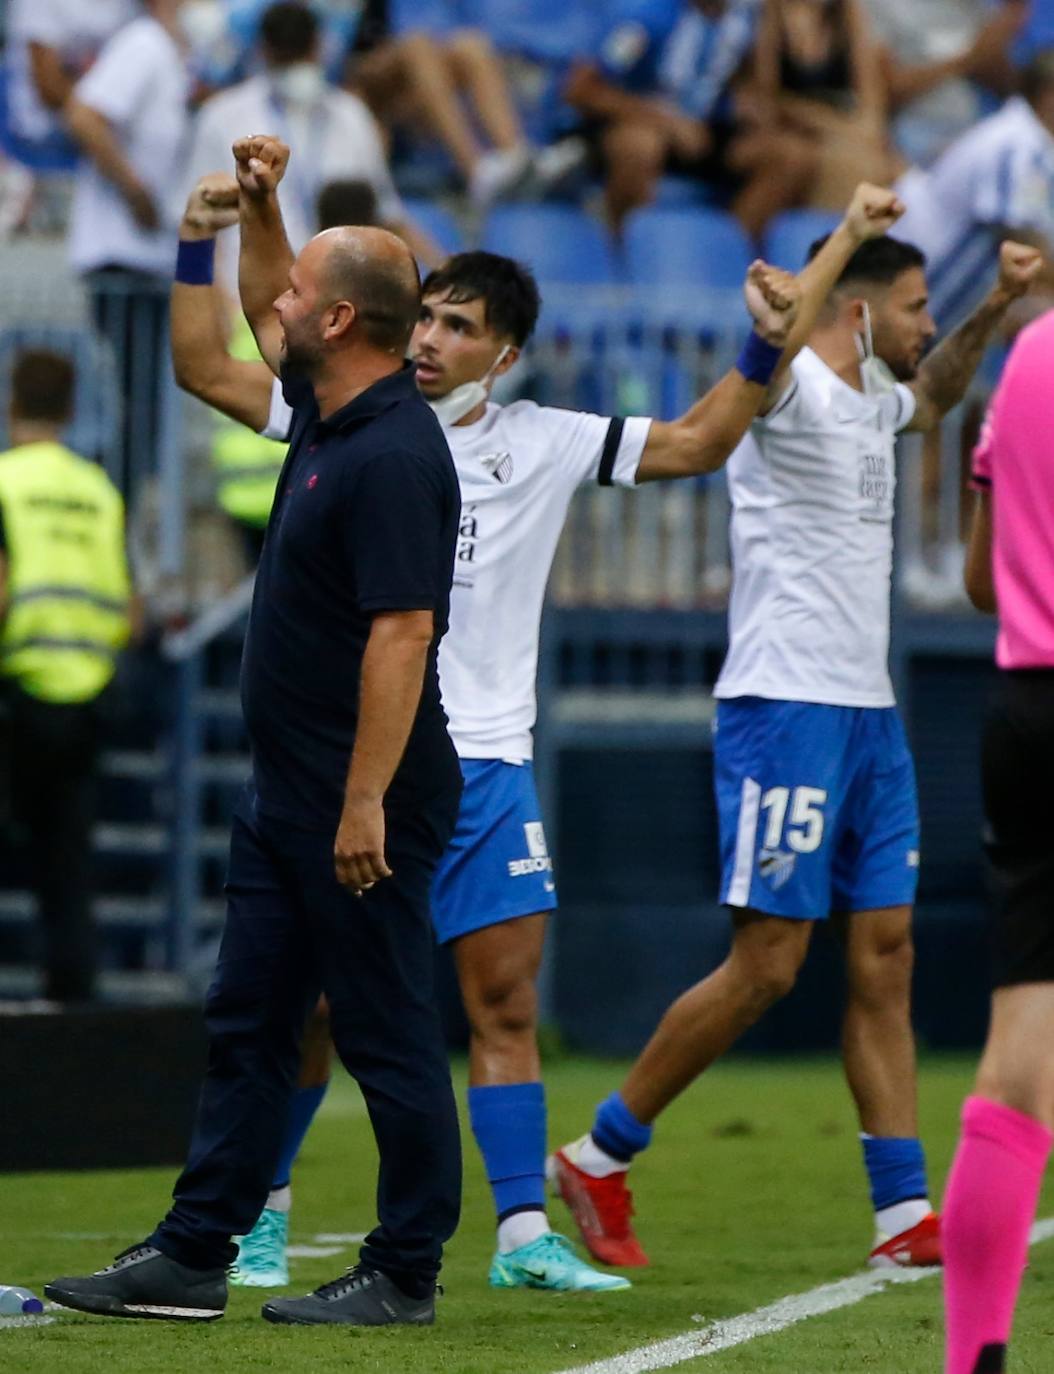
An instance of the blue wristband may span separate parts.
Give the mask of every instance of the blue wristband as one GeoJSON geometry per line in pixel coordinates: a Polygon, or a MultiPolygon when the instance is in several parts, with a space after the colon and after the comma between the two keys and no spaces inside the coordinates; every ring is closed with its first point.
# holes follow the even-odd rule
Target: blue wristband
{"type": "Polygon", "coordinates": [[[735,365],[737,369],[747,381],[766,387],[771,380],[783,355],[783,348],[768,343],[752,330],[745,343],[735,365]]]}
{"type": "Polygon", "coordinates": [[[205,286],[213,284],[215,246],[215,239],[192,240],[179,240],[175,274],[176,282],[193,286],[205,286]]]}

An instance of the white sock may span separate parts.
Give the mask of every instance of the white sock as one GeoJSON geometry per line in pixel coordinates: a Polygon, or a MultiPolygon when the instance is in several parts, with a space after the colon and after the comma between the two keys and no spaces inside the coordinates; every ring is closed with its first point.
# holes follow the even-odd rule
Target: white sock
{"type": "Polygon", "coordinates": [[[504,1254],[529,1244],[552,1230],[544,1209],[533,1209],[517,1212],[499,1222],[497,1234],[497,1243],[499,1252],[504,1254]]]}
{"type": "Polygon", "coordinates": [[[265,1205],[266,1209],[286,1213],[290,1213],[292,1196],[291,1191],[291,1185],[288,1184],[280,1188],[271,1190],[265,1205]]]}
{"type": "Polygon", "coordinates": [[[897,1236],[919,1224],[933,1210],[928,1199],[910,1199],[875,1212],[876,1227],[879,1233],[888,1238],[897,1236]]]}
{"type": "Polygon", "coordinates": [[[603,1178],[615,1173],[628,1171],[629,1163],[616,1159],[598,1146],[590,1133],[577,1143],[577,1149],[571,1159],[577,1166],[592,1177],[603,1178]]]}

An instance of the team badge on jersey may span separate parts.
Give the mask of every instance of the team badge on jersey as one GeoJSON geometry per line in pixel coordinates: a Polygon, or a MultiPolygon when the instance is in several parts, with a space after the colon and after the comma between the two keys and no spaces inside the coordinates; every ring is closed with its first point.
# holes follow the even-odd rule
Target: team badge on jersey
{"type": "Polygon", "coordinates": [[[513,464],[512,455],[506,451],[501,451],[490,454],[482,455],[479,460],[486,470],[501,484],[508,484],[513,474],[513,464]]]}

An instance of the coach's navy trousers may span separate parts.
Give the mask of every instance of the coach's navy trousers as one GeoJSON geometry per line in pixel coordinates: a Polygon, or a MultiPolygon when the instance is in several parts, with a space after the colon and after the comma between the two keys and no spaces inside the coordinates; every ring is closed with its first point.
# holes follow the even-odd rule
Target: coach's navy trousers
{"type": "MultiPolygon", "coordinates": [[[[441,1027],[433,995],[433,943],[428,897],[435,867],[455,822],[456,794],[410,816],[388,817],[387,856],[393,875],[359,898],[338,883],[333,868],[333,837],[261,815],[250,788],[235,811],[227,891],[228,909],[217,967],[205,1004],[210,1055],[187,1164],[174,1189],[174,1205],[149,1241],[173,1259],[197,1268],[225,1267],[236,1255],[229,1238],[248,1232],[259,1216],[272,1184],[299,1066],[301,1039],[307,1016],[321,989],[329,999],[332,1034],[340,1058],[363,1092],[380,1154],[377,1202],[379,1223],[362,1246],[361,1258],[417,1297],[432,1291],[444,1243],[455,1232],[460,1208],[461,1158],[458,1122],[441,1027]]],[[[354,1191],[365,1194],[364,1180],[357,1180],[354,1191]]]]}

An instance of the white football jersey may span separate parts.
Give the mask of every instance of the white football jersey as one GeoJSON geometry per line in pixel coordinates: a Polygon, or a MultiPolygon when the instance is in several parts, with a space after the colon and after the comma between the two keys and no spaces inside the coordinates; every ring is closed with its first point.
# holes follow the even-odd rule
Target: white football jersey
{"type": "MultiPolygon", "coordinates": [[[[504,407],[491,403],[476,424],[444,426],[460,483],[462,510],[450,606],[450,625],[439,651],[439,674],[452,739],[460,757],[519,761],[532,758],[540,620],[551,565],[573,495],[579,486],[594,481],[632,487],[652,421],[641,418],[618,420],[519,401],[504,407]]],[[[285,439],[292,415],[276,383],[267,435],[285,439]]]]}
{"type": "Polygon", "coordinates": [[[729,461],[727,470],[732,507],[733,584],[729,612],[729,650],[714,693],[721,698],[749,696],[855,707],[885,707],[895,703],[888,667],[895,435],[911,421],[915,407],[914,393],[903,384],[879,397],[868,396],[845,383],[808,347],[792,362],[790,387],[770,414],[756,421],[729,461]]]}

